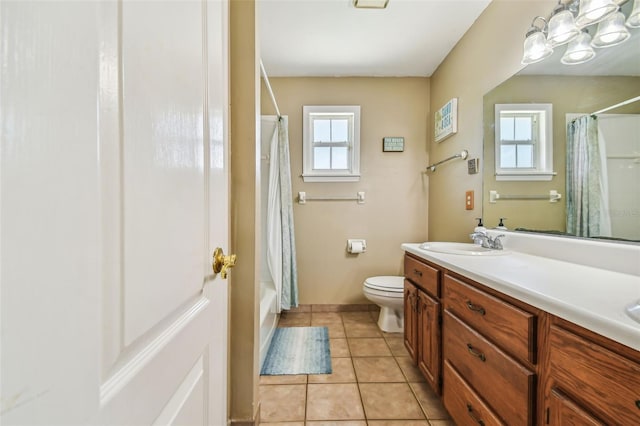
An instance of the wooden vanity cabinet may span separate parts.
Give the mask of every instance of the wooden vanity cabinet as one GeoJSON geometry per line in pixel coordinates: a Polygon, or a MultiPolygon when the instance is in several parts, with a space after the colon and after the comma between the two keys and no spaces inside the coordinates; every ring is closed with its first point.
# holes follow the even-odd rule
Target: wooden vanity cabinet
{"type": "Polygon", "coordinates": [[[440,281],[441,271],[426,263],[407,254],[405,258],[405,268],[404,335],[404,342],[408,352],[433,390],[439,395],[441,394],[441,313],[439,294],[440,290],[440,281]]]}
{"type": "Polygon", "coordinates": [[[629,348],[611,341],[582,328],[553,316],[547,335],[547,347],[545,352],[544,389],[546,423],[550,425],[640,425],[640,353],[629,348]]]}
{"type": "Polygon", "coordinates": [[[446,372],[443,387],[444,404],[457,424],[495,424],[495,418],[504,424],[517,425],[533,425],[535,420],[535,407],[537,376],[535,363],[536,357],[536,315],[449,274],[445,274],[443,281],[443,358],[446,372]],[[461,403],[460,389],[467,389],[464,399],[461,403]],[[460,410],[461,405],[471,407],[467,410],[460,410]]]}

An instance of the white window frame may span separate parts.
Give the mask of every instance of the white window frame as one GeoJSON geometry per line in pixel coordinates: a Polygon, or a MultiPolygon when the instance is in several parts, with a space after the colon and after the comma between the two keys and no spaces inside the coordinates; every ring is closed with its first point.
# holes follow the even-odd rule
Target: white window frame
{"type": "Polygon", "coordinates": [[[550,181],[556,174],[553,170],[553,133],[552,104],[495,104],[495,175],[497,181],[550,181]],[[510,114],[535,115],[537,120],[537,125],[533,126],[534,156],[534,168],[501,168],[501,148],[502,144],[500,119],[502,113],[510,114]]]}
{"type": "Polygon", "coordinates": [[[303,173],[302,175],[304,182],[357,182],[360,178],[360,106],[303,106],[303,173]],[[347,142],[349,167],[348,169],[336,170],[325,169],[317,170],[313,168],[314,162],[314,152],[313,123],[314,118],[323,116],[330,118],[337,118],[343,116],[350,120],[349,142],[347,142]]]}

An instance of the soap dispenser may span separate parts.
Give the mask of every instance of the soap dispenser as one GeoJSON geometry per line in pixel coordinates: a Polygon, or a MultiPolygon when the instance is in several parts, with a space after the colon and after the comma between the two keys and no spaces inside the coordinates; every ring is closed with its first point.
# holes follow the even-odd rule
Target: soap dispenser
{"type": "Polygon", "coordinates": [[[486,229],[483,224],[481,216],[480,218],[474,218],[479,221],[478,222],[477,226],[474,228],[474,232],[486,232],[486,229]]]}
{"type": "Polygon", "coordinates": [[[497,227],[494,229],[503,230],[507,230],[507,228],[504,224],[503,221],[507,219],[508,218],[499,218],[499,223],[497,227]]]}

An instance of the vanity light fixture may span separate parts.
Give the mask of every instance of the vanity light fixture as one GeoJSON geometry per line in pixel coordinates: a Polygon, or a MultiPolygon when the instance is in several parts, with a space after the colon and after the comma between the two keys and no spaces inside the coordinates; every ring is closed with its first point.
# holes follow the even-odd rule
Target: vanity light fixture
{"type": "Polygon", "coordinates": [[[631,28],[640,28],[640,0],[635,0],[634,3],[633,8],[626,22],[626,25],[631,28]]]}
{"type": "Polygon", "coordinates": [[[591,45],[591,37],[587,31],[582,31],[580,35],[569,44],[565,53],[561,59],[561,63],[568,65],[574,65],[587,62],[595,57],[595,52],[591,45]]]}
{"type": "Polygon", "coordinates": [[[356,8],[380,9],[382,9],[386,8],[389,2],[389,0],[354,0],[353,3],[356,8]]]}
{"type": "Polygon", "coordinates": [[[624,42],[630,38],[630,33],[625,26],[625,18],[624,14],[620,12],[617,12],[599,23],[597,31],[591,43],[593,47],[600,48],[615,46],[624,42]]]}
{"type": "Polygon", "coordinates": [[[579,12],[576,18],[576,23],[579,28],[583,28],[601,21],[605,19],[612,14],[618,11],[619,7],[617,3],[612,0],[580,0],[579,7],[579,12]]]}
{"type": "Polygon", "coordinates": [[[531,26],[527,32],[524,44],[524,51],[522,60],[522,64],[532,64],[541,61],[552,54],[553,50],[548,44],[545,33],[547,26],[547,22],[542,16],[536,16],[533,20],[531,26]],[[536,20],[540,20],[545,24],[541,27],[536,26],[536,20]]]}
{"type": "Polygon", "coordinates": [[[580,30],[577,26],[575,22],[573,13],[570,10],[568,4],[563,4],[561,0],[559,0],[557,5],[554,9],[548,24],[548,32],[547,39],[550,46],[554,47],[565,44],[576,38],[580,34],[580,30]]]}

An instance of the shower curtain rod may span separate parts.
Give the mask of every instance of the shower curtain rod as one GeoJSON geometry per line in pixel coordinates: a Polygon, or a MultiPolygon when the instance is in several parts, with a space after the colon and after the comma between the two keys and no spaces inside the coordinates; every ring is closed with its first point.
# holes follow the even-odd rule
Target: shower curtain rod
{"type": "Polygon", "coordinates": [[[635,102],[640,101],[640,96],[635,96],[637,97],[632,98],[611,106],[607,107],[595,112],[594,112],[589,115],[594,115],[601,114],[619,107],[627,105],[635,102]]]}
{"type": "Polygon", "coordinates": [[[276,111],[278,118],[281,118],[280,110],[279,110],[273,91],[263,64],[262,60],[260,60],[260,65],[261,73],[266,85],[268,91],[270,95],[271,99],[276,111]]]}

